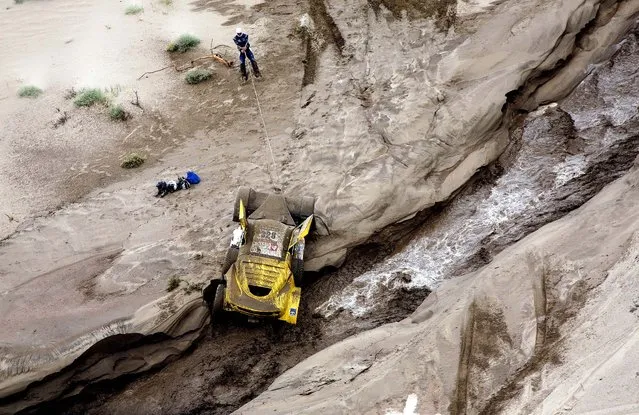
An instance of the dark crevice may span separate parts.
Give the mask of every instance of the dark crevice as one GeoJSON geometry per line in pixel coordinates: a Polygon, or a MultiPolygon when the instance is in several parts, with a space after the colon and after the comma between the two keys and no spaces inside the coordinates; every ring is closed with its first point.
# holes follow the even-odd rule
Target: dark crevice
{"type": "Polygon", "coordinates": [[[316,26],[316,30],[328,41],[335,45],[341,54],[345,45],[345,40],[339,28],[327,10],[326,5],[324,0],[310,0],[309,4],[310,8],[309,13],[313,20],[316,26]]]}

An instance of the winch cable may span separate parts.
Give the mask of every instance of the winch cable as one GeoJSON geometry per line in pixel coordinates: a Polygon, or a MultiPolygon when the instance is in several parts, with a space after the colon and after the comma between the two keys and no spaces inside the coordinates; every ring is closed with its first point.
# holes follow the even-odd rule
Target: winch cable
{"type": "Polygon", "coordinates": [[[267,144],[270,154],[272,163],[272,169],[268,168],[272,186],[277,190],[281,192],[282,188],[279,182],[279,178],[277,174],[277,164],[275,160],[274,153],[271,145],[271,141],[268,132],[263,114],[258,96],[255,85],[253,76],[251,76],[251,82],[255,96],[256,101],[264,132],[265,140],[267,144]]]}

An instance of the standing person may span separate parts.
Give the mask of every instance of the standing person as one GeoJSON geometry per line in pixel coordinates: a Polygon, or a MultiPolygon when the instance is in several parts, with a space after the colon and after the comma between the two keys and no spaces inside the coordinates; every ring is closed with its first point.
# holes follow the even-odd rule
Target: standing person
{"type": "Polygon", "coordinates": [[[233,40],[237,47],[240,53],[240,68],[242,76],[245,81],[248,80],[248,73],[246,69],[246,64],[245,62],[247,56],[251,63],[255,77],[260,77],[261,75],[256,61],[252,52],[250,48],[250,44],[248,40],[249,37],[248,34],[244,33],[242,29],[238,27],[236,30],[236,34],[233,40]]]}

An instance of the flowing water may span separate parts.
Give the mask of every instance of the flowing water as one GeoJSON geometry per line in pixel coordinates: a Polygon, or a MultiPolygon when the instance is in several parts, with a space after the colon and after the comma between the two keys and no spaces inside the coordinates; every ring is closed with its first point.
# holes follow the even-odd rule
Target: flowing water
{"type": "Polygon", "coordinates": [[[316,310],[327,317],[344,310],[357,317],[362,317],[380,305],[380,300],[388,290],[427,288],[433,290],[444,280],[473,270],[487,262],[489,257],[534,230],[584,203],[606,184],[618,177],[630,167],[637,153],[637,133],[639,129],[637,115],[639,82],[635,76],[637,43],[634,37],[624,44],[613,65],[596,68],[561,105],[551,104],[527,116],[522,129],[513,133],[513,143],[498,163],[504,170],[496,179],[463,192],[418,231],[407,247],[355,279],[344,291],[334,295],[316,310]]]}

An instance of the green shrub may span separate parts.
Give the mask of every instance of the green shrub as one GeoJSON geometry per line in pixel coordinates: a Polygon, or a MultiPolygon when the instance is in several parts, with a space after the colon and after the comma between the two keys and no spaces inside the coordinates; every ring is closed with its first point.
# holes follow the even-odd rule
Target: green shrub
{"type": "Polygon", "coordinates": [[[90,89],[82,89],[76,96],[74,100],[74,104],[79,107],[85,106],[88,107],[93,105],[97,103],[106,104],[108,100],[104,93],[99,89],[92,88],[90,89]]]}
{"type": "Polygon", "coordinates": [[[128,15],[134,15],[139,13],[143,11],[145,9],[140,5],[129,5],[125,10],[125,14],[128,15]]]}
{"type": "Polygon", "coordinates": [[[111,106],[109,111],[110,117],[113,120],[125,121],[126,120],[131,116],[129,112],[127,112],[120,104],[116,104],[118,105],[111,106]]]}
{"type": "Polygon", "coordinates": [[[187,83],[192,84],[197,84],[204,81],[209,79],[212,75],[212,72],[206,69],[201,68],[198,68],[191,70],[186,74],[185,79],[187,83]]]}
{"type": "Polygon", "coordinates": [[[167,51],[174,52],[178,51],[183,53],[195,47],[200,43],[200,39],[192,35],[188,34],[183,34],[175,41],[170,43],[167,47],[167,51]]]}
{"type": "Polygon", "coordinates": [[[145,161],[145,157],[142,156],[136,153],[131,153],[125,157],[121,164],[122,169],[123,168],[128,168],[126,169],[136,168],[142,165],[145,161]]]}
{"type": "Polygon", "coordinates": [[[169,279],[166,290],[168,292],[170,292],[174,290],[179,287],[181,281],[179,277],[174,276],[169,279]]]}
{"type": "Polygon", "coordinates": [[[39,96],[43,91],[39,88],[35,86],[31,85],[27,86],[24,86],[19,89],[18,94],[21,97],[35,98],[39,96]]]}

